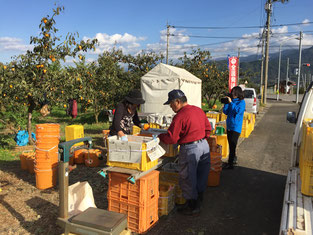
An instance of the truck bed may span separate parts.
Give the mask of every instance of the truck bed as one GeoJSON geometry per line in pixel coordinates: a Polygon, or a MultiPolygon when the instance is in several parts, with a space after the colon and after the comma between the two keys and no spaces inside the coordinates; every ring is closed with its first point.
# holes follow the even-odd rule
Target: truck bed
{"type": "Polygon", "coordinates": [[[301,187],[300,172],[298,167],[292,167],[289,171],[287,176],[283,206],[281,222],[280,229],[280,235],[312,235],[313,233],[312,227],[313,217],[312,197],[306,196],[301,193],[301,187]]]}

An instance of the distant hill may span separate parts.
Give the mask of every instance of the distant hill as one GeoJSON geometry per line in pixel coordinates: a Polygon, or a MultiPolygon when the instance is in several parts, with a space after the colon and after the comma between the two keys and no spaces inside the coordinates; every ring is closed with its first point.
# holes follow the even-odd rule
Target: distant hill
{"type": "MultiPolygon", "coordinates": [[[[287,56],[289,59],[289,79],[294,80],[292,81],[297,81],[297,75],[295,75],[295,69],[298,68],[299,50],[295,49],[296,50],[286,50],[282,51],[281,56],[281,69],[280,76],[281,80],[285,80],[286,78],[287,56]]],[[[254,73],[255,75],[251,80],[256,83],[260,84],[260,77],[261,63],[260,56],[254,55],[249,56],[240,58],[240,71],[245,72],[250,71],[254,73]]],[[[313,69],[313,46],[302,50],[302,63],[307,63],[311,64],[311,67],[304,67],[302,66],[301,70],[302,70],[301,74],[306,74],[307,79],[312,79],[313,69]]],[[[278,74],[279,52],[270,54],[268,80],[268,84],[274,84],[277,78],[278,74]]],[[[227,60],[221,60],[216,62],[221,65],[223,64],[227,64],[227,60]]]]}

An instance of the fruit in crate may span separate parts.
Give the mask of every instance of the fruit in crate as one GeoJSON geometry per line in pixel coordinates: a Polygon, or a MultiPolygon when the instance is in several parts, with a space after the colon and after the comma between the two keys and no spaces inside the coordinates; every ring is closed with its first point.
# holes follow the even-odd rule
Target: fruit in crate
{"type": "Polygon", "coordinates": [[[150,127],[150,125],[148,124],[144,124],[143,128],[144,130],[148,130],[150,127]]]}

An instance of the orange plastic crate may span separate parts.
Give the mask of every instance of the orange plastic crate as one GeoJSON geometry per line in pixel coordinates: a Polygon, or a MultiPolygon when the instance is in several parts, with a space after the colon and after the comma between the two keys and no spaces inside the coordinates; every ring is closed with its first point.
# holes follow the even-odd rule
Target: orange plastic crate
{"type": "Polygon", "coordinates": [[[112,199],[108,199],[108,210],[120,213],[127,214],[128,227],[132,232],[139,233],[143,233],[145,232],[155,224],[158,220],[158,198],[154,198],[150,203],[143,206],[138,206],[130,204],[120,201],[112,199]]]}
{"type": "Polygon", "coordinates": [[[107,194],[108,199],[115,200],[119,201],[138,206],[144,206],[151,203],[150,202],[155,199],[158,199],[159,195],[159,171],[153,171],[148,174],[144,176],[137,180],[135,184],[133,184],[127,181],[129,175],[115,172],[109,172],[109,186],[107,194]]]}

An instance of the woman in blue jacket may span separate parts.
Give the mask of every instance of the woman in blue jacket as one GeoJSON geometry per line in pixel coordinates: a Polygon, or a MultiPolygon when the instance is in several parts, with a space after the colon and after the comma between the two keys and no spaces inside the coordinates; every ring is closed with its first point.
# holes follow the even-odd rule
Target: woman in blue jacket
{"type": "Polygon", "coordinates": [[[224,105],[223,112],[223,113],[227,115],[226,125],[227,129],[227,137],[229,145],[229,154],[228,163],[224,164],[223,169],[233,169],[234,167],[234,160],[236,161],[237,157],[236,156],[236,147],[242,128],[243,119],[245,108],[244,94],[241,88],[242,87],[237,86],[232,88],[231,93],[231,97],[228,97],[229,103],[224,105]]]}

